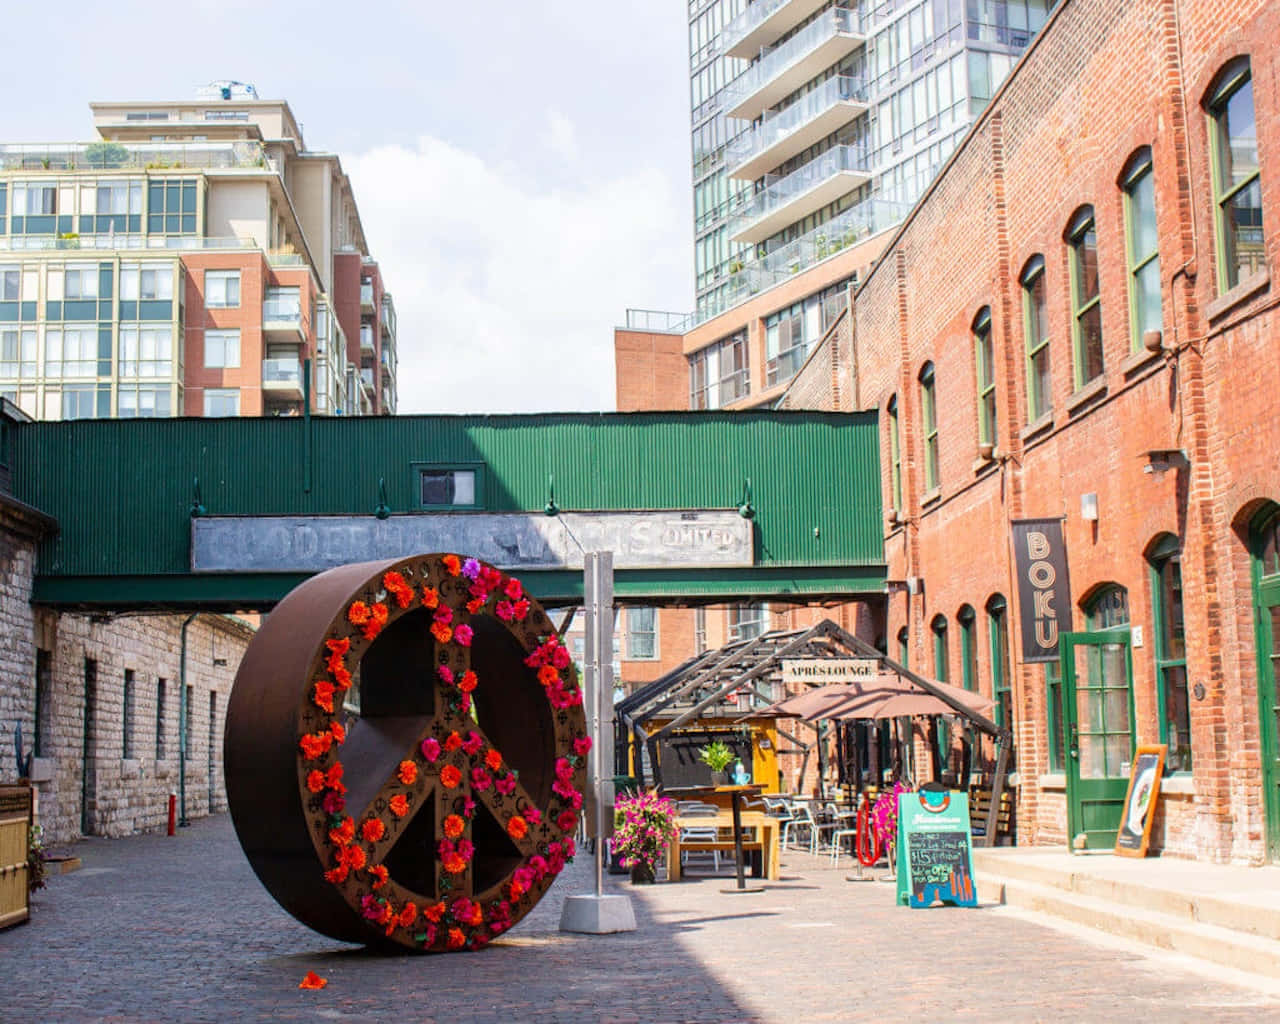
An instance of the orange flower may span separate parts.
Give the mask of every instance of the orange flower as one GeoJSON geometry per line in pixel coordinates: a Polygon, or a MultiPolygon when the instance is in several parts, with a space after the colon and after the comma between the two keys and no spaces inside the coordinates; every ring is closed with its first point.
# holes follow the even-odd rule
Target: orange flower
{"type": "Polygon", "coordinates": [[[331,733],[325,732],[313,735],[308,733],[300,738],[300,747],[305,760],[314,760],[320,758],[331,748],[333,740],[331,733]]]}
{"type": "Polygon", "coordinates": [[[422,908],[422,916],[433,923],[438,923],[442,918],[446,909],[444,902],[438,902],[430,906],[422,908]]]}
{"type": "Polygon", "coordinates": [[[362,626],[370,621],[370,607],[364,601],[356,601],[350,606],[347,617],[350,622],[354,625],[362,626]]]}
{"type": "Polygon", "coordinates": [[[467,862],[465,858],[455,852],[448,854],[444,857],[442,862],[445,871],[451,874],[460,874],[465,871],[467,862]]]}
{"type": "Polygon", "coordinates": [[[331,670],[335,680],[338,690],[344,692],[352,686],[353,680],[352,674],[345,668],[340,665],[331,670]]]}
{"type": "Polygon", "coordinates": [[[401,608],[406,608],[412,600],[413,590],[408,585],[401,574],[397,572],[387,572],[383,578],[383,585],[395,598],[401,608]]]}
{"type": "Polygon", "coordinates": [[[403,817],[408,813],[409,807],[408,801],[404,794],[397,794],[390,799],[389,805],[392,812],[398,817],[403,817]]]}
{"type": "Polygon", "coordinates": [[[331,715],[334,711],[333,700],[335,689],[334,685],[324,680],[317,680],[315,683],[314,704],[331,715]]]}
{"type": "Polygon", "coordinates": [[[447,643],[452,639],[453,633],[452,628],[442,623],[432,623],[430,630],[433,637],[441,644],[447,643]]]}
{"type": "Polygon", "coordinates": [[[330,842],[335,846],[344,847],[353,841],[355,834],[355,825],[352,817],[346,816],[339,826],[330,830],[329,835],[330,842]]]}
{"type": "Polygon", "coordinates": [[[399,765],[397,775],[401,782],[406,786],[411,785],[416,781],[418,772],[417,766],[414,761],[405,759],[399,765]]]}
{"type": "MultiPolygon", "coordinates": [[[[339,721],[335,721],[330,724],[329,731],[329,736],[332,742],[340,744],[345,743],[346,733],[345,727],[339,721]]],[[[328,743],[326,743],[326,749],[328,749],[328,743]]]]}
{"type": "Polygon", "coordinates": [[[456,554],[447,554],[442,559],[442,563],[447,572],[452,576],[458,576],[461,571],[461,561],[456,554]]]}
{"type": "Polygon", "coordinates": [[[450,814],[444,819],[443,826],[443,830],[446,838],[453,839],[459,838],[463,833],[465,829],[465,822],[463,818],[456,814],[450,814]]]}
{"type": "Polygon", "coordinates": [[[353,844],[343,848],[339,855],[340,863],[352,870],[360,870],[367,865],[367,857],[364,848],[358,845],[353,844]]]}
{"type": "Polygon", "coordinates": [[[369,818],[362,822],[361,831],[362,838],[367,842],[375,842],[383,838],[385,834],[385,826],[381,820],[374,818],[369,818]]]}
{"type": "Polygon", "coordinates": [[[524,838],[528,831],[527,821],[519,816],[512,816],[507,823],[507,833],[514,839],[518,840],[524,838]]]}
{"type": "Polygon", "coordinates": [[[446,738],[444,745],[444,749],[449,752],[455,751],[461,748],[463,742],[458,732],[454,731],[446,738]]]}
{"type": "Polygon", "coordinates": [[[466,940],[463,932],[459,929],[455,928],[450,928],[447,934],[447,948],[452,950],[462,948],[465,944],[466,940]]]}
{"type": "Polygon", "coordinates": [[[416,921],[418,914],[418,907],[411,901],[407,901],[401,910],[398,918],[398,922],[401,927],[409,927],[416,921]]]}
{"type": "Polygon", "coordinates": [[[386,885],[389,879],[389,874],[388,870],[384,865],[378,864],[369,868],[369,873],[373,879],[372,888],[376,890],[386,885]]]}
{"type": "Polygon", "coordinates": [[[457,787],[462,779],[462,773],[456,766],[449,764],[443,767],[440,773],[440,780],[443,786],[450,789],[457,787]]]}
{"type": "Polygon", "coordinates": [[[559,679],[559,674],[553,665],[548,664],[542,666],[539,670],[538,675],[538,679],[540,683],[544,688],[555,684],[559,679]]]}
{"type": "Polygon", "coordinates": [[[469,693],[475,690],[478,680],[475,672],[471,670],[466,670],[458,683],[458,688],[465,693],[469,693]]]}
{"type": "Polygon", "coordinates": [[[325,879],[333,884],[339,884],[345,881],[348,875],[349,870],[344,864],[339,866],[324,873],[325,879]]]}
{"type": "Polygon", "coordinates": [[[335,762],[329,769],[325,779],[325,783],[328,788],[335,789],[341,792],[346,792],[345,786],[343,786],[341,781],[344,774],[344,768],[341,762],[335,762]]]}
{"type": "Polygon", "coordinates": [[[319,976],[314,971],[308,971],[297,988],[307,990],[318,990],[324,988],[327,984],[327,979],[319,976]]]}
{"type": "Polygon", "coordinates": [[[371,640],[375,638],[386,624],[389,616],[387,606],[381,602],[371,605],[369,619],[363,626],[363,634],[366,639],[371,640]]]}
{"type": "Polygon", "coordinates": [[[502,756],[498,750],[490,748],[485,755],[485,763],[491,770],[496,772],[500,769],[502,762],[502,756]]]}
{"type": "Polygon", "coordinates": [[[468,612],[473,615],[479,612],[483,607],[485,603],[485,599],[481,598],[473,598],[466,603],[466,607],[468,612]]]}
{"type": "Polygon", "coordinates": [[[317,769],[308,773],[307,780],[307,787],[311,793],[320,793],[325,787],[325,773],[317,769]]]}
{"type": "Polygon", "coordinates": [[[422,591],[422,602],[425,608],[433,609],[437,607],[439,602],[439,597],[438,593],[434,588],[428,587],[424,587],[422,591]]]}

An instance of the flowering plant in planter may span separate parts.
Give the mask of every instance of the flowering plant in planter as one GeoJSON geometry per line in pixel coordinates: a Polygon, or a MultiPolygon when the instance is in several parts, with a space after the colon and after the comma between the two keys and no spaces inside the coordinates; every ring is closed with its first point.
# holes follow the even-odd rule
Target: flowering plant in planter
{"type": "Polygon", "coordinates": [[[896,839],[898,795],[904,792],[909,792],[911,787],[900,781],[895,781],[892,790],[883,791],[875,801],[871,813],[872,823],[882,849],[888,850],[896,839]]]}
{"type": "Polygon", "coordinates": [[[619,799],[616,805],[613,847],[623,866],[631,868],[636,875],[652,879],[658,862],[675,832],[675,805],[671,800],[653,792],[640,792],[619,799]]]}

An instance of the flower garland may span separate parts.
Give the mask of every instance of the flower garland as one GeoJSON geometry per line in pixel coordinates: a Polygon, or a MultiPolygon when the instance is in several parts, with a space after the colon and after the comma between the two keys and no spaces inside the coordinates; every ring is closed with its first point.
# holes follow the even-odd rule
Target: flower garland
{"type": "MultiPolygon", "coordinates": [[[[310,685],[310,703],[325,716],[324,728],[302,733],[298,741],[306,792],[318,801],[325,820],[330,865],[324,872],[325,880],[349,892],[354,881],[361,916],[399,944],[431,950],[477,949],[508,928],[533,905],[532,893],[559,873],[576,852],[572,836],[584,798],[577,786],[592,742],[583,732],[572,739],[571,752],[556,758],[552,807],[545,812],[534,806],[517,807],[498,822],[517,846],[528,846],[538,829],[542,841],[486,904],[464,895],[449,897],[461,884],[476,854],[469,832],[477,806],[467,791],[509,797],[518,789],[518,774],[480,732],[436,727],[398,767],[389,785],[399,790],[387,799],[388,820],[372,814],[358,822],[347,812],[343,765],[337,756],[346,734],[338,717],[342,696],[354,683],[347,661],[353,638],[339,635],[325,640],[324,674],[310,685]],[[422,770],[434,771],[439,782],[438,798],[448,804],[437,843],[437,901],[398,900],[382,892],[392,881],[382,859],[389,850],[395,822],[411,814],[422,770]],[[562,834],[550,839],[551,828],[562,834]]],[[[524,623],[533,607],[518,580],[474,559],[450,554],[438,558],[446,575],[439,586],[412,586],[400,571],[387,571],[381,578],[382,589],[373,601],[353,600],[344,617],[366,643],[375,640],[393,616],[417,606],[431,612],[430,634],[445,652],[435,670],[446,702],[455,717],[469,716],[479,679],[470,668],[455,672],[448,651],[470,647],[475,634],[468,618],[487,610],[506,623],[524,623]],[[453,608],[440,592],[445,582],[465,585],[464,608],[453,608]]],[[[582,693],[572,672],[570,655],[554,634],[541,639],[526,659],[554,710],[582,705],[582,693]]]]}

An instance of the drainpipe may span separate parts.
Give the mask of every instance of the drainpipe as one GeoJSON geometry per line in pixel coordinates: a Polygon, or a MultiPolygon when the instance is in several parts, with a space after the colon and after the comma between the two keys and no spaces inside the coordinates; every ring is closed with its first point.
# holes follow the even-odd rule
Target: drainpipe
{"type": "Polygon", "coordinates": [[[186,680],[186,669],[188,638],[188,628],[200,613],[194,611],[184,620],[181,629],[179,685],[179,827],[185,827],[190,824],[186,809],[186,754],[190,709],[188,704],[186,680]]]}

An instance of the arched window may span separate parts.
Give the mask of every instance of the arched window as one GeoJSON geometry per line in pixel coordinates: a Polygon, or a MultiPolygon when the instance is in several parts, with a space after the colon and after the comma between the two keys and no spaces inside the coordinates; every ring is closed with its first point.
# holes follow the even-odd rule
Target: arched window
{"type": "Polygon", "coordinates": [[[1127,589],[1117,584],[1106,584],[1094,593],[1085,607],[1086,623],[1088,631],[1100,631],[1128,627],[1130,619],[1127,589]]]}
{"type": "Polygon", "coordinates": [[[978,677],[976,631],[976,613],[970,605],[964,605],[959,610],[956,617],[960,628],[961,680],[963,687],[968,690],[976,690],[978,677]]]}
{"type": "Polygon", "coordinates": [[[1025,341],[1028,407],[1027,414],[1028,422],[1034,422],[1049,413],[1052,407],[1050,368],[1049,327],[1046,300],[1044,258],[1038,254],[1028,262],[1020,277],[1025,341]]]}
{"type": "Polygon", "coordinates": [[[1151,569],[1154,646],[1157,681],[1157,694],[1161,741],[1167,745],[1166,767],[1170,771],[1190,772],[1192,767],[1192,755],[1186,660],[1186,652],[1179,542],[1173,534],[1163,534],[1149,547],[1147,555],[1151,569]]]}
{"type": "Polygon", "coordinates": [[[897,642],[898,646],[897,655],[899,663],[904,667],[909,667],[909,632],[907,626],[902,626],[897,634],[897,642]]]}
{"type": "Polygon", "coordinates": [[[1013,731],[1014,726],[1013,707],[1011,695],[1007,601],[1002,595],[996,594],[989,599],[986,606],[989,626],[992,696],[995,703],[995,723],[1013,731]]]}
{"type": "Polygon", "coordinates": [[[1070,275],[1075,386],[1077,390],[1104,374],[1103,347],[1096,227],[1093,206],[1086,206],[1077,212],[1068,229],[1067,240],[1070,251],[1070,275]]]}
{"type": "Polygon", "coordinates": [[[1209,117],[1219,291],[1227,292],[1264,265],[1264,244],[1257,138],[1249,60],[1243,58],[1233,62],[1222,71],[1205,104],[1209,117]]]}
{"type": "Polygon", "coordinates": [[[947,641],[947,622],[944,616],[938,614],[931,623],[934,647],[934,675],[937,680],[944,682],[949,680],[949,671],[947,641]]]}
{"type": "Polygon", "coordinates": [[[1264,805],[1266,809],[1266,845],[1268,858],[1280,861],[1280,772],[1276,769],[1280,756],[1280,717],[1275,710],[1280,704],[1280,690],[1277,686],[1277,678],[1280,674],[1280,506],[1271,503],[1254,521],[1250,532],[1256,637],[1259,727],[1263,772],[1264,805]]]}
{"type": "Polygon", "coordinates": [[[1144,146],[1129,162],[1122,179],[1130,318],[1131,350],[1135,352],[1141,350],[1145,333],[1162,331],[1161,293],[1154,178],[1151,150],[1144,146]]]}
{"type": "Polygon", "coordinates": [[[921,403],[921,421],[924,455],[925,491],[931,491],[939,485],[939,458],[936,395],[936,386],[933,362],[925,363],[919,375],[921,403]]]}
{"type": "Polygon", "coordinates": [[[978,444],[997,445],[997,415],[995,373],[991,311],[985,306],[975,319],[972,329],[975,354],[975,385],[977,405],[978,444]]]}

